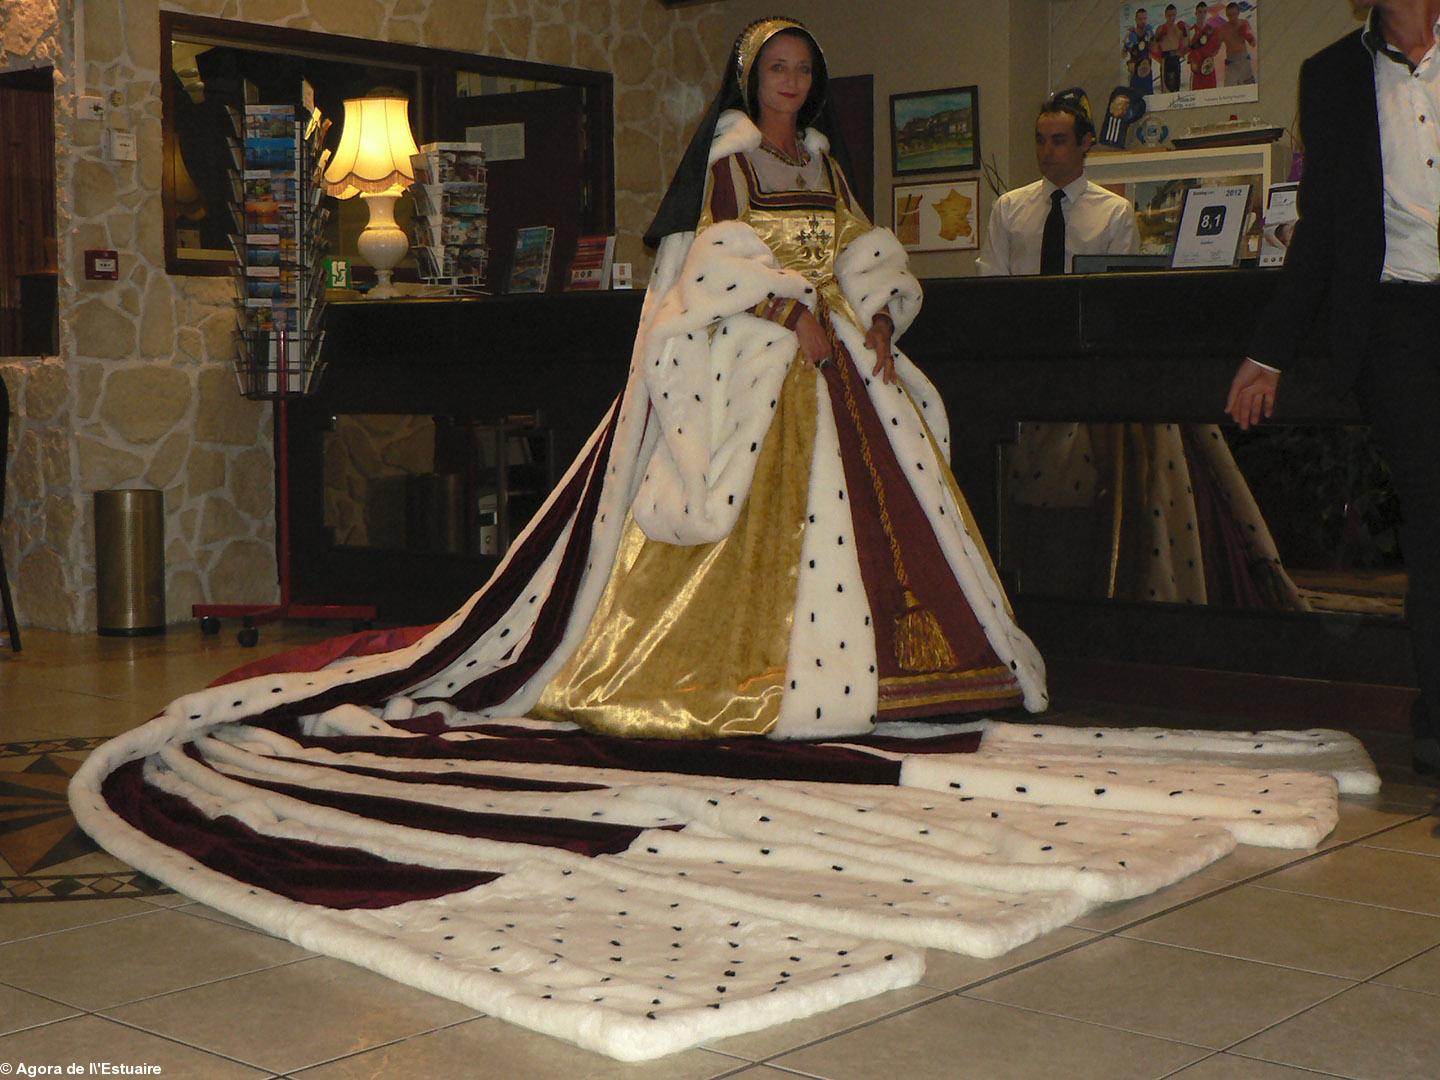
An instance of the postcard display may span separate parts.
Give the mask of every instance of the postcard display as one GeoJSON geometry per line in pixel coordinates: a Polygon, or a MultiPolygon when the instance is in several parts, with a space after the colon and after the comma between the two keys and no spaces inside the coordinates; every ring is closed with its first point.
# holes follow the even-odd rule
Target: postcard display
{"type": "Polygon", "coordinates": [[[481,292],[487,261],[487,188],[485,158],[481,143],[424,143],[419,154],[410,157],[416,181],[410,188],[415,207],[411,239],[423,281],[455,295],[481,292]]]}
{"type": "Polygon", "coordinates": [[[290,618],[318,620],[349,619],[355,628],[367,627],[378,613],[374,605],[298,602],[291,597],[291,582],[288,400],[315,392],[320,381],[324,287],[321,247],[328,211],[320,182],[329,154],[321,149],[329,123],[313,105],[313,93],[307,82],[302,88],[305,105],[258,105],[253,85],[245,84],[245,106],[228,108],[235,126],[232,153],[233,212],[238,232],[231,238],[239,261],[234,270],[237,289],[236,376],[245,397],[275,401],[276,485],[276,563],[279,588],[279,603],[206,603],[191,606],[205,634],[217,634],[222,617],[243,620],[236,639],[243,647],[256,645],[261,624],[290,618]]]}
{"type": "MultiPolygon", "coordinates": [[[[232,210],[237,231],[231,238],[238,260],[233,270],[237,289],[236,372],[240,390],[246,397],[265,398],[314,392],[320,379],[324,289],[322,251],[324,227],[329,214],[321,181],[328,154],[320,149],[330,122],[316,109],[303,106],[253,104],[254,88],[246,84],[246,105],[229,109],[236,130],[232,145],[232,210]]],[[[306,85],[304,99],[314,100],[306,85]]]]}

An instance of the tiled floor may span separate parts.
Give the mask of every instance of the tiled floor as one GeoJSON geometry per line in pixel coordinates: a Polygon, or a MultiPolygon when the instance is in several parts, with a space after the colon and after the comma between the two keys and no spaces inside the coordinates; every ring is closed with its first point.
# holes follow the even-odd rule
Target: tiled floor
{"type": "MultiPolygon", "coordinates": [[[[816,1077],[832,1080],[1179,1077],[1185,1080],[1277,1080],[1328,1075],[1419,1080],[1440,1076],[1440,819],[1427,815],[1437,793],[1408,774],[1403,737],[1362,732],[1388,783],[1379,798],[1346,801],[1340,826],[1316,853],[1243,849],[1161,894],[1100,909],[997,961],[933,953],[922,985],[638,1067],[617,1064],[254,931],[197,903],[124,877],[125,867],[70,833],[58,794],[91,737],[109,735],[140,722],[165,701],[263,653],[323,636],[304,627],[266,628],[258,651],[179,626],[164,637],[131,641],[27,631],[22,655],[0,654],[0,873],[12,895],[45,876],[48,889],[99,898],[0,903],[0,1066],[109,1063],[159,1066],[165,1079],[290,1076],[316,1080],[403,1077],[611,1078],[816,1077]]],[[[1209,727],[1225,721],[1194,710],[1142,710],[1072,703],[1060,716],[1078,723],[1150,722],[1209,727]]]]}

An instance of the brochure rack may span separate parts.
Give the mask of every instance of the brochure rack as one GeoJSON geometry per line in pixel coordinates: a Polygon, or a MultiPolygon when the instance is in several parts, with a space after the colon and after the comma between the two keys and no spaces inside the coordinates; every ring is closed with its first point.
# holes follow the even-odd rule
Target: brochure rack
{"type": "Polygon", "coordinates": [[[410,156],[416,182],[409,189],[415,205],[411,240],[422,280],[449,295],[481,294],[488,258],[487,227],[487,177],[483,148],[480,143],[444,142],[423,144],[420,153],[410,156]]]}
{"type": "Polygon", "coordinates": [[[234,368],[240,392],[249,399],[274,401],[274,426],[276,435],[278,604],[196,604],[191,609],[206,634],[218,633],[220,618],[241,618],[237,641],[247,647],[257,643],[260,625],[283,619],[348,619],[366,625],[377,615],[373,605],[299,604],[291,598],[288,400],[316,392],[322,373],[324,285],[321,255],[324,228],[329,212],[320,182],[329,152],[321,149],[330,123],[314,105],[312,89],[304,84],[301,105],[259,105],[254,87],[246,83],[244,106],[232,108],[232,213],[237,231],[230,237],[238,260],[232,271],[237,293],[234,368]]]}

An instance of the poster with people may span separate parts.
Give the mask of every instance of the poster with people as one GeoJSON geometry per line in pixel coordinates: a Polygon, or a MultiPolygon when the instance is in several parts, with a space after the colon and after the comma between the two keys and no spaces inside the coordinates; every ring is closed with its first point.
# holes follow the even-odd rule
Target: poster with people
{"type": "Polygon", "coordinates": [[[1144,96],[1148,111],[1258,101],[1259,33],[1258,0],[1179,0],[1175,1],[1129,0],[1120,4],[1120,50],[1123,83],[1137,96],[1144,96]]]}

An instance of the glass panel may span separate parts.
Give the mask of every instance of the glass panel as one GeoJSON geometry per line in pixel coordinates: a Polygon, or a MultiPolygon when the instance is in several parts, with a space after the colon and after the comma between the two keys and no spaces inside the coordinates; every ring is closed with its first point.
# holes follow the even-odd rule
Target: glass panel
{"type": "Polygon", "coordinates": [[[499,556],[538,509],[555,482],[552,437],[535,414],[482,423],[446,416],[390,414],[343,414],[324,439],[324,523],[335,546],[499,556]]]}
{"type": "Polygon", "coordinates": [[[1077,422],[1023,422],[1015,443],[1002,449],[1000,562],[1022,595],[1215,605],[1224,607],[1319,613],[1336,612],[1402,616],[1406,577],[1397,538],[1398,508],[1386,469],[1363,426],[1267,426],[1245,433],[1211,424],[1095,423],[1077,422]]]}

